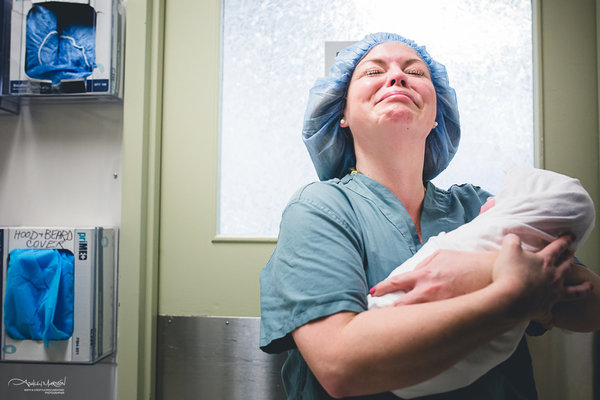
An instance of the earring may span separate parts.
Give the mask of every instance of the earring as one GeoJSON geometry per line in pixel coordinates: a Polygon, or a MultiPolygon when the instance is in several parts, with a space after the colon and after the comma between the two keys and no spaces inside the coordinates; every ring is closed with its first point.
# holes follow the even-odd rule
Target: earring
{"type": "Polygon", "coordinates": [[[342,118],[340,121],[340,126],[343,127],[344,127],[345,124],[346,126],[346,120],[342,118]]]}
{"type": "Polygon", "coordinates": [[[438,125],[438,122],[436,121],[435,120],[433,128],[435,129],[438,125]]]}

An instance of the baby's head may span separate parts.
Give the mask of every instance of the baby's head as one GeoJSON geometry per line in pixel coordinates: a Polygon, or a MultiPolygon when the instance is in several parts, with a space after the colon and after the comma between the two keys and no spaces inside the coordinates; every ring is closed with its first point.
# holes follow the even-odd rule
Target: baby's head
{"type": "Polygon", "coordinates": [[[578,180],[555,172],[528,167],[514,167],[507,172],[499,192],[495,199],[495,206],[486,213],[501,213],[508,218],[514,216],[527,221],[529,225],[555,238],[563,234],[572,233],[575,238],[571,249],[576,248],[586,240],[594,226],[595,220],[595,211],[594,204],[590,196],[578,180]]]}

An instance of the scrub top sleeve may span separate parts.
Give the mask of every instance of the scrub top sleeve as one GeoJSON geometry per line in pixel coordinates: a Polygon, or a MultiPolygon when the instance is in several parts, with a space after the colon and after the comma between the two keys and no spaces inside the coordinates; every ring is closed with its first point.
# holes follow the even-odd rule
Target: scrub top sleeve
{"type": "Polygon", "coordinates": [[[360,312],[367,309],[367,282],[363,265],[363,257],[358,233],[347,218],[341,217],[342,213],[332,210],[340,206],[348,211],[352,208],[332,202],[320,202],[305,198],[300,198],[288,205],[283,215],[277,247],[270,260],[263,270],[260,277],[261,299],[261,331],[260,346],[265,352],[274,353],[296,348],[290,335],[293,330],[315,319],[331,315],[343,311],[360,312]]]}

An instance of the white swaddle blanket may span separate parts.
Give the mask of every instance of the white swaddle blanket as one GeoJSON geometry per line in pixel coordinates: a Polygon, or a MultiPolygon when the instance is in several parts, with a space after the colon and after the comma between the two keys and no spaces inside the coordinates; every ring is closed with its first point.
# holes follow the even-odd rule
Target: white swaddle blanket
{"type": "MultiPolygon", "coordinates": [[[[586,240],[594,226],[595,216],[594,203],[578,180],[554,172],[526,167],[515,167],[508,171],[492,208],[481,214],[472,221],[450,232],[433,237],[412,257],[393,271],[389,277],[413,270],[420,262],[438,250],[444,249],[471,252],[480,251],[499,250],[504,236],[509,233],[516,233],[521,239],[523,249],[530,251],[539,250],[562,234],[571,233],[576,236],[571,248],[574,250],[586,240]]],[[[516,348],[528,324],[524,322],[481,347],[442,373],[422,383],[393,391],[398,397],[411,398],[446,392],[467,386],[497,365],[509,358],[516,348]]],[[[390,306],[405,293],[400,291],[378,297],[368,296],[369,309],[390,306]]]]}

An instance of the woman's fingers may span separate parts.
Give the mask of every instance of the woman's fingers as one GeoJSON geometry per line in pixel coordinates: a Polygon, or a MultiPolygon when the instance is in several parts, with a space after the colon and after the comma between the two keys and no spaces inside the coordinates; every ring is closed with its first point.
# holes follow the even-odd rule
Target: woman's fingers
{"type": "Polygon", "coordinates": [[[404,295],[394,302],[394,306],[398,306],[423,303],[430,301],[428,297],[421,292],[415,290],[408,292],[404,295]]]}
{"type": "Polygon", "coordinates": [[[554,306],[561,302],[579,300],[591,294],[593,290],[591,282],[569,282],[568,278],[573,267],[573,255],[570,249],[572,238],[566,235],[554,240],[538,252],[532,253],[521,249],[519,238],[508,234],[505,239],[494,270],[494,279],[503,285],[513,300],[511,312],[529,319],[552,322],[554,306]]]}
{"type": "Polygon", "coordinates": [[[566,258],[571,254],[570,250],[570,246],[572,242],[572,237],[569,235],[564,235],[553,241],[541,250],[536,253],[541,256],[551,264],[557,265],[561,263],[566,258]]]}
{"type": "Polygon", "coordinates": [[[514,256],[522,251],[521,244],[521,239],[516,234],[509,233],[504,237],[502,241],[501,250],[512,256],[514,256]]]}
{"type": "Polygon", "coordinates": [[[555,272],[556,278],[564,282],[567,275],[572,268],[574,261],[574,257],[570,251],[565,252],[559,259],[555,260],[555,272]]]}
{"type": "Polygon", "coordinates": [[[523,251],[521,247],[521,239],[516,235],[511,233],[505,236],[502,241],[501,249],[494,265],[493,276],[495,281],[500,276],[504,275],[509,277],[513,277],[512,269],[514,269],[516,264],[523,263],[523,251]]]}
{"type": "Polygon", "coordinates": [[[574,256],[569,247],[572,241],[572,237],[565,235],[548,245],[543,251],[549,248],[545,255],[551,257],[552,262],[550,266],[555,266],[555,282],[560,282],[563,286],[563,290],[557,302],[579,300],[589,295],[593,292],[593,285],[590,281],[581,282],[574,284],[569,284],[565,283],[565,279],[568,275],[573,266],[574,260],[574,256]]]}
{"type": "Polygon", "coordinates": [[[389,277],[374,286],[369,293],[374,296],[381,296],[388,293],[401,290],[407,292],[414,289],[418,281],[420,274],[417,270],[427,265],[436,254],[434,254],[427,257],[416,266],[414,270],[389,277]]]}
{"type": "Polygon", "coordinates": [[[513,251],[518,249],[521,250],[521,241],[520,237],[515,234],[511,233],[509,233],[504,237],[502,245],[512,249],[513,251]]]}
{"type": "Polygon", "coordinates": [[[445,296],[440,296],[437,292],[442,288],[438,285],[427,286],[420,286],[408,291],[402,296],[394,302],[394,306],[406,305],[413,304],[424,303],[443,299],[449,297],[445,296]]]}
{"type": "Polygon", "coordinates": [[[399,291],[403,291],[407,292],[413,289],[416,283],[416,275],[413,271],[389,277],[376,285],[371,289],[369,293],[373,296],[381,296],[392,292],[399,291]]]}
{"type": "Polygon", "coordinates": [[[574,301],[579,300],[591,294],[593,291],[594,285],[590,282],[587,281],[579,284],[565,286],[564,295],[562,301],[574,301]]]}

